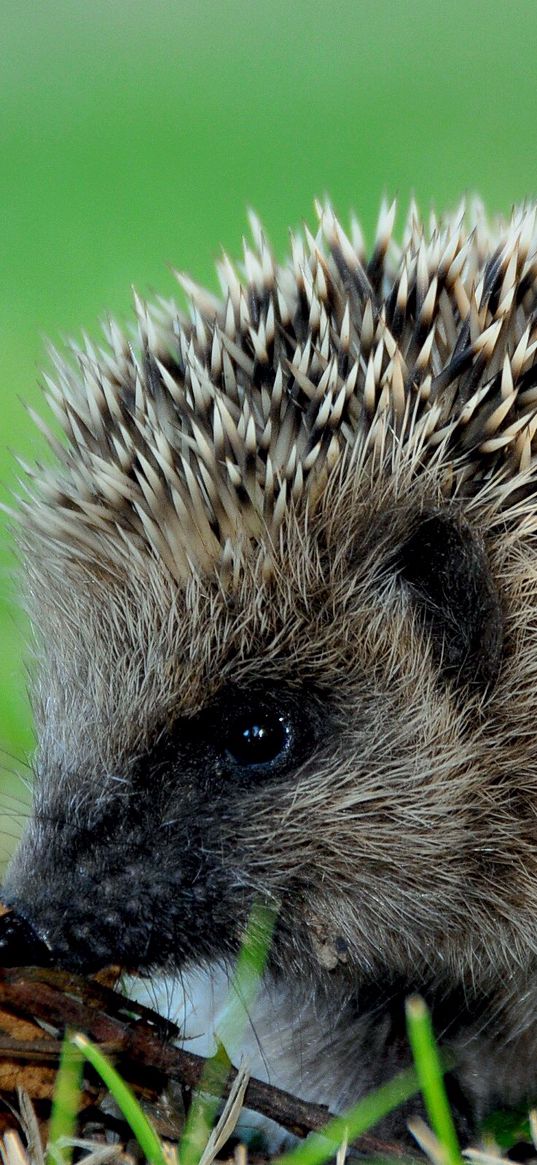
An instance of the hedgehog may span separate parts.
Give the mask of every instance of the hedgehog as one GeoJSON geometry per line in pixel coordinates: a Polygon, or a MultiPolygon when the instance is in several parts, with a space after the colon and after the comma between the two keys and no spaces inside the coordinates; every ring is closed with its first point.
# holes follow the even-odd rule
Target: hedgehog
{"type": "MultiPolygon", "coordinates": [[[[262,991],[251,1018],[259,1075],[338,1111],[409,1062],[402,1006],[416,990],[429,1002],[440,1041],[454,1056],[450,1087],[460,1128],[473,1129],[492,1108],[537,1098],[537,460],[537,289],[536,206],[516,208],[509,219],[489,219],[477,200],[448,215],[424,221],[412,204],[399,244],[394,236],[395,206],[382,205],[375,241],[368,253],[357,220],[345,231],[329,204],[317,205],[318,226],[291,237],[290,258],[278,264],[255,215],[242,264],[219,262],[220,297],[179,275],[187,309],[163,299],[150,306],[135,297],[137,327],[129,334],[108,320],[100,346],[87,339],[56,359],[45,392],[63,437],[37,417],[55,456],[24,471],[24,488],[15,511],[27,604],[34,631],[32,697],[37,736],[34,808],[2,890],[13,915],[3,961],[51,962],[86,974],[113,963],[156,977],[220,973],[232,967],[255,902],[279,912],[262,991]]],[[[404,1114],[394,1113],[382,1127],[404,1138],[404,1114]]]]}

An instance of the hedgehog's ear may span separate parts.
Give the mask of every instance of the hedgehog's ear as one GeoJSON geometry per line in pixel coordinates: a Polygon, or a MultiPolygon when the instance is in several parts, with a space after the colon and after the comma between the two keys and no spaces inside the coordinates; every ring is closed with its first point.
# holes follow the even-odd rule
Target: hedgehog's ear
{"type": "Polygon", "coordinates": [[[414,531],[398,552],[398,565],[401,575],[415,596],[417,613],[431,636],[434,651],[443,672],[457,680],[485,688],[494,682],[500,667],[503,642],[503,621],[501,601],[483,544],[468,524],[449,512],[436,511],[422,514],[414,531]]]}

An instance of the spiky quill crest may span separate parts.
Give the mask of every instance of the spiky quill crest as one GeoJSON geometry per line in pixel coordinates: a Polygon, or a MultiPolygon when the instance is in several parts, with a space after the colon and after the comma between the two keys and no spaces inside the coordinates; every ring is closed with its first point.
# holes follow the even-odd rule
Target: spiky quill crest
{"type": "Polygon", "coordinates": [[[490,523],[534,524],[533,510],[521,502],[534,479],[533,445],[537,422],[535,291],[537,279],[534,206],[514,211],[510,221],[487,221],[482,206],[475,201],[452,216],[425,225],[412,205],[400,246],[392,238],[396,204],[383,206],[371,255],[367,259],[359,225],[354,220],[350,239],[329,206],[318,206],[319,230],[291,239],[292,258],[278,266],[255,216],[250,217],[255,250],[245,244],[242,277],[225,255],[218,265],[223,297],[221,301],[183,275],[178,278],[188,298],[188,318],[169,301],[147,306],[135,295],[139,342],[133,344],[112,320],[105,325],[108,347],[72,346],[72,360],[56,357],[56,378],[46,377],[48,401],[67,438],[66,448],[46,429],[58,461],[53,469],[28,470],[37,480],[36,491],[22,507],[27,525],[53,544],[58,555],[129,571],[149,547],[177,580],[184,581],[193,570],[237,567],[243,551],[261,536],[266,572],[271,570],[267,533],[275,540],[289,507],[315,507],[335,466],[345,461],[347,480],[368,462],[372,475],[389,474],[403,492],[409,479],[428,472],[443,496],[465,495],[490,523]]]}

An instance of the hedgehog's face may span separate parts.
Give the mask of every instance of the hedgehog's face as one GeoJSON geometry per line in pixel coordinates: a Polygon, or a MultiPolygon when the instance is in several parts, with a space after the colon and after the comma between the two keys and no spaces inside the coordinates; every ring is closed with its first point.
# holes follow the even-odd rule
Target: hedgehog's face
{"type": "Polygon", "coordinates": [[[259,556],[245,562],[233,592],[220,581],[197,581],[180,592],[156,570],[118,586],[79,577],[74,607],[71,582],[46,580],[47,657],[38,710],[40,747],[35,816],[11,870],[5,895],[62,962],[83,968],[117,961],[133,967],[182,966],[187,960],[226,957],[236,950],[250,907],[259,896],[282,905],[274,960],[288,966],[344,964],[361,972],[420,973],[473,942],[468,921],[479,900],[483,854],[476,843],[482,788],[479,706],[499,671],[502,646],[502,612],[488,560],[480,541],[457,512],[391,502],[375,514],[350,510],[287,526],[270,579],[259,556]]]}

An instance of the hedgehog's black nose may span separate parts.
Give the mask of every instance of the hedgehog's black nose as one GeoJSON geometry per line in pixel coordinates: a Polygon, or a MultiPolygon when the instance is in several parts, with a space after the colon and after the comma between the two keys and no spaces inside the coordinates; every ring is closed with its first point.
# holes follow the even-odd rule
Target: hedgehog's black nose
{"type": "Polygon", "coordinates": [[[21,966],[50,966],[53,962],[52,954],[48,946],[26,920],[10,910],[0,917],[0,967],[21,966]]]}

